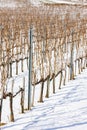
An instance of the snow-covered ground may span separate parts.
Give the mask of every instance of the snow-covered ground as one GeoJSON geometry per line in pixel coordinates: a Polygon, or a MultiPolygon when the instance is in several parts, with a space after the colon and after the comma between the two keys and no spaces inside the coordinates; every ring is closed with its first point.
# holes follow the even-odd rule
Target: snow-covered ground
{"type": "MultiPolygon", "coordinates": [[[[56,130],[60,129],[67,130],[86,130],[87,128],[87,68],[82,74],[77,76],[76,78],[77,79],[66,84],[66,86],[62,86],[62,90],[58,90],[58,76],[56,79],[56,90],[58,91],[55,95],[51,94],[50,93],[50,98],[48,99],[45,98],[43,104],[37,103],[33,109],[32,107],[32,110],[28,112],[25,112],[25,114],[18,114],[18,112],[20,112],[19,108],[20,104],[20,98],[18,98],[18,95],[14,100],[14,107],[16,103],[17,104],[15,108],[13,109],[16,109],[15,118],[15,122],[13,123],[8,123],[8,125],[6,125],[0,128],[0,130],[16,130],[14,129],[21,130],[56,130]]],[[[8,102],[4,100],[4,106],[5,104],[3,111],[3,119],[6,119],[7,123],[8,122],[6,118],[10,119],[9,118],[8,116],[10,112],[9,109],[9,98],[8,100],[7,98],[8,102]]],[[[17,77],[15,77],[15,84],[17,84],[17,89],[19,85],[23,86],[23,81],[22,83],[23,76],[19,76],[19,78],[17,77]]],[[[1,4],[0,2],[0,7],[12,7],[12,8],[16,7],[16,3],[12,2],[10,3],[5,3],[1,4]]],[[[59,1],[61,0],[42,0],[40,1],[48,2],[52,2],[65,3],[65,1],[69,3],[71,2],[69,0],[65,0],[59,1]]],[[[36,103],[39,97],[40,87],[38,86],[36,86],[37,88],[35,97],[36,103]]],[[[40,3],[39,0],[32,0],[32,4],[37,5],[41,4],[40,3]]],[[[27,69],[24,75],[26,75],[28,78],[27,69]]],[[[9,82],[8,84],[10,88],[11,83],[9,82]]],[[[50,87],[52,88],[52,83],[50,87]]],[[[27,86],[27,82],[26,81],[26,86],[27,86]]],[[[27,90],[27,88],[26,87],[26,92],[27,90]]],[[[52,89],[51,92],[52,94],[52,89]]]]}
{"type": "Polygon", "coordinates": [[[4,7],[14,8],[18,5],[16,5],[16,2],[12,1],[10,1],[6,0],[8,1],[1,0],[0,3],[0,9],[1,7],[4,8],[2,7],[6,8],[4,7]]]}
{"type": "Polygon", "coordinates": [[[86,0],[32,0],[35,1],[40,1],[46,3],[62,3],[65,4],[63,3],[70,4],[86,4],[87,2],[86,0]]]}
{"type": "MultiPolygon", "coordinates": [[[[34,6],[38,6],[42,3],[60,3],[73,4],[87,4],[87,1],[85,0],[84,1],[80,0],[27,0],[28,3],[28,1],[31,2],[34,6]]],[[[14,0],[10,1],[12,0],[1,0],[0,3],[0,8],[3,7],[13,8],[22,6],[23,5],[19,4],[14,0]]],[[[23,2],[23,4],[24,4],[24,3],[23,2]]]]}
{"type": "MultiPolygon", "coordinates": [[[[33,108],[28,112],[25,112],[25,114],[21,114],[17,116],[14,123],[10,123],[2,127],[1,126],[1,130],[39,130],[87,130],[87,69],[80,74],[81,75],[76,76],[75,80],[69,81],[64,87],[63,85],[61,90],[60,90],[55,94],[50,96],[50,98],[44,100],[44,103],[38,103],[38,105],[33,108]]],[[[57,83],[57,78],[56,81],[57,83]]]]}

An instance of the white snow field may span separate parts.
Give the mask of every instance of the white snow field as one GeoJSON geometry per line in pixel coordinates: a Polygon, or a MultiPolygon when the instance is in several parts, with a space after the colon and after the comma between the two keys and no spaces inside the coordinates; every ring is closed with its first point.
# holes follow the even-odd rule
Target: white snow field
{"type": "Polygon", "coordinates": [[[65,4],[63,3],[70,4],[87,4],[87,1],[85,0],[31,0],[31,2],[35,4],[35,3],[39,3],[40,5],[40,2],[49,3],[61,3],[65,4]]]}
{"type": "MultiPolygon", "coordinates": [[[[29,111],[24,114],[20,114],[15,118],[15,122],[13,123],[9,123],[1,128],[1,130],[87,130],[87,69],[85,69],[81,74],[75,77],[75,80],[70,81],[64,86],[61,87],[63,88],[56,93],[57,94],[52,94],[47,100],[45,97],[44,103],[39,103],[29,111]]],[[[57,83],[57,78],[56,81],[57,83]]]]}
{"type": "MultiPolygon", "coordinates": [[[[65,4],[63,3],[70,4],[80,4],[84,5],[82,4],[86,5],[87,3],[87,1],[85,0],[27,0],[28,3],[28,1],[31,2],[34,6],[38,6],[42,3],[62,3],[65,4]]],[[[17,3],[15,0],[0,0],[0,9],[2,7],[3,8],[7,8],[5,7],[12,8],[21,7],[22,5],[17,3]]],[[[24,3],[23,2],[23,4],[24,4],[24,3]]]]}

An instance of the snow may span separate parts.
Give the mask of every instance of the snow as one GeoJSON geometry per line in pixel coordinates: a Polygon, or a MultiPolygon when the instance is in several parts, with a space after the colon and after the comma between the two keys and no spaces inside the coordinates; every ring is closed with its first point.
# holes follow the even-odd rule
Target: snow
{"type": "MultiPolygon", "coordinates": [[[[14,129],[21,130],[58,130],[86,130],[87,128],[87,69],[85,69],[81,74],[75,77],[75,80],[70,81],[64,86],[61,87],[63,88],[54,94],[50,95],[50,98],[46,99],[45,97],[44,102],[45,103],[39,103],[29,111],[26,111],[25,114],[18,114],[16,118],[14,123],[9,123],[1,128],[1,130],[16,130],[14,129]]],[[[57,84],[58,79],[56,77],[56,86],[57,84]]]]}
{"type": "Polygon", "coordinates": [[[70,4],[87,4],[87,1],[77,0],[40,0],[41,2],[50,3],[60,3],[65,4],[63,3],[70,4]]]}
{"type": "Polygon", "coordinates": [[[1,7],[4,8],[8,7],[10,8],[14,8],[18,5],[15,4],[17,3],[13,1],[9,2],[9,1],[4,2],[6,1],[0,1],[0,9],[1,7]]]}
{"type": "MultiPolygon", "coordinates": [[[[56,78],[56,94],[52,94],[52,90],[50,90],[50,98],[48,99],[44,98],[44,103],[37,103],[38,98],[39,100],[40,89],[40,85],[36,86],[35,97],[35,105],[30,111],[26,111],[25,114],[17,114],[20,113],[20,103],[19,105],[20,99],[20,95],[17,96],[14,100],[14,108],[16,111],[14,112],[15,118],[15,122],[13,123],[11,122],[4,126],[0,128],[0,130],[16,130],[14,129],[21,130],[59,130],[57,129],[62,130],[86,130],[87,128],[87,69],[81,73],[81,75],[76,76],[76,79],[72,81],[69,81],[64,87],[63,85],[61,90],[58,90],[58,85],[59,77],[56,78]]],[[[16,89],[19,89],[18,86],[23,86],[23,76],[27,75],[26,76],[26,86],[27,86],[28,82],[27,84],[28,79],[27,78],[28,77],[27,66],[23,75],[21,74],[17,76],[14,76],[15,82],[14,84],[15,88],[16,91],[14,92],[19,91],[16,89]]],[[[9,118],[9,112],[10,114],[9,105],[9,99],[8,97],[5,101],[4,99],[3,114],[4,112],[2,121],[4,121],[8,122],[9,118]]],[[[13,2],[9,3],[5,3],[1,4],[0,2],[0,7],[10,7],[15,8],[17,5],[13,2]]],[[[40,1],[48,2],[67,3],[71,3],[70,1],[66,0],[66,2],[63,0],[62,1],[58,0],[42,0],[40,1]]],[[[40,3],[41,2],[36,2],[36,0],[32,0],[32,4],[35,5],[39,5],[40,3]]],[[[13,78],[12,80],[11,78],[8,83],[9,88],[7,89],[11,88],[13,78]]],[[[45,88],[44,97],[45,97],[46,90],[46,86],[45,88]]],[[[52,88],[52,81],[50,87],[52,88]]],[[[25,99],[27,102],[27,97],[26,96],[25,99]]],[[[27,106],[26,104],[28,103],[26,102],[25,106],[27,106]]],[[[26,92],[27,92],[27,88],[26,87],[26,92]]],[[[12,66],[15,67],[15,66],[16,65],[12,66]]]]}
{"type": "MultiPolygon", "coordinates": [[[[58,4],[62,3],[65,4],[63,3],[70,4],[85,4],[86,6],[87,2],[87,1],[75,0],[28,0],[27,3],[28,1],[31,2],[34,6],[38,6],[42,4],[40,3],[60,3],[58,4]]],[[[5,7],[12,8],[21,7],[22,5],[23,4],[18,4],[18,3],[14,1],[16,0],[8,1],[9,0],[3,1],[1,0],[0,3],[0,9],[2,7],[3,8],[7,8],[5,7]]]]}
{"type": "Polygon", "coordinates": [[[30,0],[31,3],[36,6],[41,4],[40,0],[30,0]]]}

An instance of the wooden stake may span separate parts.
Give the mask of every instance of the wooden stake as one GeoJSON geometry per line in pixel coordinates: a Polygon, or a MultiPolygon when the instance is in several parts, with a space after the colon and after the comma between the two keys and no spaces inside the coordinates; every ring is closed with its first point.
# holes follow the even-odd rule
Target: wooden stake
{"type": "Polygon", "coordinates": [[[55,74],[53,74],[53,93],[55,93],[55,74]]]}
{"type": "Polygon", "coordinates": [[[16,75],[18,75],[18,61],[16,61],[16,75]]]}
{"type": "Polygon", "coordinates": [[[42,81],[41,88],[41,90],[39,102],[43,102],[43,95],[44,85],[44,81],[42,81]]]}
{"type": "Polygon", "coordinates": [[[62,79],[62,72],[61,70],[60,77],[59,88],[60,89],[61,89],[62,79]]]}
{"type": "Polygon", "coordinates": [[[50,84],[50,76],[48,76],[47,81],[47,87],[46,94],[46,98],[49,98],[49,94],[50,84]]]}
{"type": "Polygon", "coordinates": [[[14,122],[14,118],[13,107],[13,94],[11,93],[9,94],[10,104],[10,121],[14,122]]]}

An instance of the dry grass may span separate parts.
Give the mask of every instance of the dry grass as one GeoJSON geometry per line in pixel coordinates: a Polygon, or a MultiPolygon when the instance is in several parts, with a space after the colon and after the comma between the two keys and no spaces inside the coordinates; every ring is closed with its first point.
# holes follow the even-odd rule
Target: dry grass
{"type": "Polygon", "coordinates": [[[0,126],[2,126],[6,125],[6,123],[0,123],[0,126]]]}

